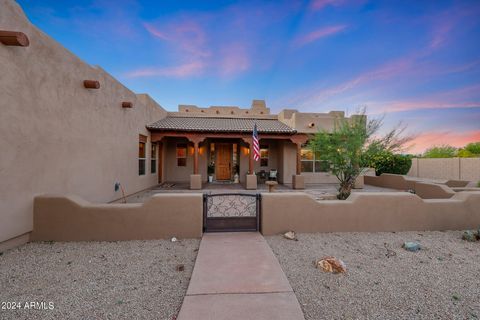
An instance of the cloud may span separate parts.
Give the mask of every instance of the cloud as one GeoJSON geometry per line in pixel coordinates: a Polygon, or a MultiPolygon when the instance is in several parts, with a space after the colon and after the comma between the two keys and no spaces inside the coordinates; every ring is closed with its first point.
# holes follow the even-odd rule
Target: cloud
{"type": "Polygon", "coordinates": [[[454,131],[436,131],[426,132],[418,135],[411,141],[410,146],[409,152],[414,154],[423,153],[427,149],[436,145],[436,146],[447,144],[456,147],[462,147],[471,142],[475,142],[480,141],[480,130],[475,130],[473,131],[462,132],[454,131]]]}
{"type": "Polygon", "coordinates": [[[315,0],[311,2],[310,7],[312,10],[316,11],[321,10],[326,7],[329,6],[338,6],[344,3],[346,1],[340,0],[315,0]]]}
{"type": "Polygon", "coordinates": [[[424,109],[438,109],[461,108],[476,108],[480,107],[480,83],[468,86],[454,89],[453,90],[437,92],[420,99],[412,100],[406,100],[383,102],[376,102],[370,105],[370,106],[374,107],[369,110],[375,112],[399,112],[424,109]]]}
{"type": "Polygon", "coordinates": [[[222,59],[219,65],[219,72],[221,75],[228,76],[234,75],[240,73],[249,69],[250,65],[250,61],[247,48],[241,43],[236,43],[222,49],[221,53],[222,59]]]}
{"type": "Polygon", "coordinates": [[[347,26],[345,25],[337,25],[333,26],[330,26],[318,29],[307,34],[297,38],[294,42],[297,46],[302,46],[320,39],[326,37],[336,34],[344,30],[347,26]]]}
{"type": "Polygon", "coordinates": [[[125,74],[125,78],[131,78],[154,77],[163,77],[182,78],[200,75],[205,67],[205,65],[199,61],[188,63],[177,66],[170,67],[156,68],[155,67],[139,69],[131,71],[125,74]]]}

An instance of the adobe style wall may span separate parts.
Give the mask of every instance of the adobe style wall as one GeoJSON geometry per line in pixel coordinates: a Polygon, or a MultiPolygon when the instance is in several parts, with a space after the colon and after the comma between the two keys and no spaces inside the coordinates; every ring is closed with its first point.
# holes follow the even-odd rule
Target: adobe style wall
{"type": "MultiPolygon", "coordinates": [[[[416,195],[423,199],[441,199],[450,198],[454,195],[456,190],[452,189],[454,187],[460,187],[464,188],[468,183],[468,181],[455,180],[439,181],[434,182],[430,181],[422,181],[421,179],[407,176],[392,174],[383,174],[379,176],[365,176],[363,181],[367,184],[380,187],[406,191],[414,191],[416,195]]],[[[480,192],[480,189],[476,190],[480,192]]]]}
{"type": "Polygon", "coordinates": [[[108,241],[131,240],[166,239],[173,237],[182,238],[198,238],[202,237],[203,211],[203,201],[202,194],[157,194],[142,204],[93,204],[75,196],[40,196],[35,198],[34,207],[34,227],[31,236],[31,241],[108,241]]]}
{"type": "Polygon", "coordinates": [[[0,120],[0,243],[30,232],[33,227],[33,200],[35,195],[47,193],[75,194],[92,202],[107,202],[118,198],[122,195],[114,190],[114,182],[121,182],[127,194],[138,192],[157,183],[157,174],[150,174],[150,144],[147,145],[147,175],[138,177],[138,146],[139,134],[148,135],[145,125],[166,116],[166,112],[147,95],[137,95],[125,87],[102,69],[88,65],[30,23],[17,3],[10,0],[0,0],[0,30],[21,31],[28,36],[31,44],[27,47],[19,47],[0,45],[0,108],[2,113],[0,120]],[[98,80],[102,86],[97,90],[84,88],[83,83],[85,79],[98,80]],[[124,101],[133,101],[133,108],[125,109],[120,105],[124,101]]]}
{"type": "Polygon", "coordinates": [[[303,193],[262,193],[262,234],[267,235],[275,235],[291,230],[308,233],[315,232],[378,232],[401,231],[452,230],[459,230],[477,228],[480,223],[480,192],[465,192],[457,193],[450,199],[423,200],[414,194],[398,192],[382,193],[354,193],[346,200],[315,201],[312,197],[303,193]]]}
{"type": "Polygon", "coordinates": [[[465,180],[475,182],[480,181],[480,158],[414,158],[412,161],[412,165],[407,175],[410,176],[422,178],[438,179],[457,180],[465,180]]]}

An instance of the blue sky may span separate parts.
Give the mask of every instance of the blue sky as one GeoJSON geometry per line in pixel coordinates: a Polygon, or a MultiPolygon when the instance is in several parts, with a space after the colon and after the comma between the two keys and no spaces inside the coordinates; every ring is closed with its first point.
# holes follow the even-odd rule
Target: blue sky
{"type": "Polygon", "coordinates": [[[447,143],[458,146],[480,139],[480,1],[368,1],[362,0],[248,1],[31,1],[18,1],[32,22],[85,61],[102,67],[135,92],[149,94],[167,110],[175,111],[178,104],[250,106],[251,99],[265,99],[274,113],[286,107],[311,112],[343,110],[351,114],[364,105],[372,116],[386,114],[385,130],[399,121],[405,122],[410,132],[418,134],[411,152],[419,152],[431,145],[447,143]]]}

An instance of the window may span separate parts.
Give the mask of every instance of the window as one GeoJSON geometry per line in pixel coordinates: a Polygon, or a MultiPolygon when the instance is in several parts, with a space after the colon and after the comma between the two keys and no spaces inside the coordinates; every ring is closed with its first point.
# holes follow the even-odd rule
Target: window
{"type": "Polygon", "coordinates": [[[269,153],[268,146],[266,145],[261,145],[260,148],[260,166],[263,167],[268,167],[268,159],[269,153]]]}
{"type": "Polygon", "coordinates": [[[176,150],[177,166],[180,167],[185,167],[187,164],[187,144],[185,143],[181,144],[177,144],[176,150]]]}
{"type": "Polygon", "coordinates": [[[305,146],[303,146],[301,150],[301,172],[327,172],[329,169],[328,162],[320,160],[320,154],[317,152],[312,151],[312,150],[305,146]]]}
{"type": "Polygon", "coordinates": [[[139,175],[145,175],[146,157],[146,144],[144,141],[140,141],[139,144],[139,157],[138,155],[139,161],[139,175]]]}
{"type": "Polygon", "coordinates": [[[157,161],[157,145],[153,143],[151,145],[151,172],[152,174],[156,173],[157,161]]]}

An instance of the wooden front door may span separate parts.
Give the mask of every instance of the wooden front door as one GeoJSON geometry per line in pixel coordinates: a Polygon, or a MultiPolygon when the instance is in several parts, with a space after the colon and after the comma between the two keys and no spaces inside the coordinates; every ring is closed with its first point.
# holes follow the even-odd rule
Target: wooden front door
{"type": "Polygon", "coordinates": [[[216,155],[216,166],[215,171],[217,180],[231,180],[231,172],[232,150],[232,145],[227,143],[215,143],[216,155]]]}

